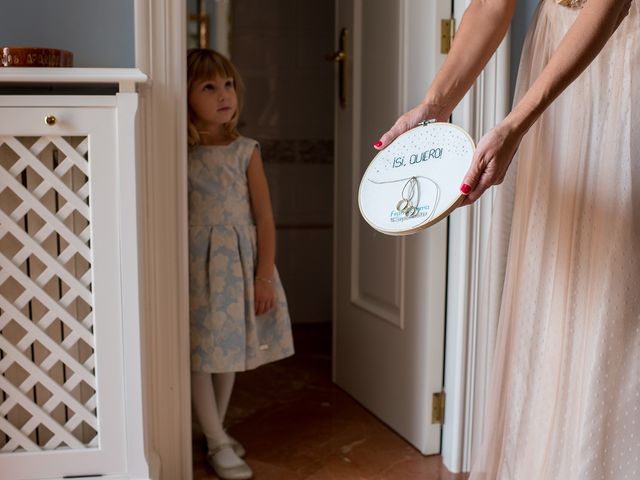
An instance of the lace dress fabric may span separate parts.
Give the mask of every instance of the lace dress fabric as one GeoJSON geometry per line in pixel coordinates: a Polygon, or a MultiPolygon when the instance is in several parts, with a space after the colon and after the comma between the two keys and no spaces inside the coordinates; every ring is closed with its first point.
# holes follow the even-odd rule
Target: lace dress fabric
{"type": "Polygon", "coordinates": [[[254,299],[254,280],[257,251],[256,229],[251,211],[246,173],[253,152],[257,145],[255,141],[242,136],[227,146],[199,146],[190,152],[188,162],[189,216],[189,262],[191,365],[193,371],[216,373],[244,371],[293,355],[294,349],[286,297],[276,268],[273,279],[275,306],[265,314],[256,317],[254,299]]]}
{"type": "Polygon", "coordinates": [[[556,0],[557,4],[572,8],[581,8],[586,4],[587,0],[556,0]]]}
{"type": "MultiPolygon", "coordinates": [[[[637,49],[640,36],[640,2],[633,1],[630,12],[592,64],[553,103],[524,137],[512,169],[516,167],[512,185],[500,185],[498,195],[511,187],[515,193],[504,284],[481,443],[475,447],[471,480],[627,480],[640,479],[640,254],[640,56],[637,49]]],[[[520,65],[516,97],[521,97],[540,73],[581,11],[562,7],[554,0],[542,0],[527,36],[520,65]]]]}

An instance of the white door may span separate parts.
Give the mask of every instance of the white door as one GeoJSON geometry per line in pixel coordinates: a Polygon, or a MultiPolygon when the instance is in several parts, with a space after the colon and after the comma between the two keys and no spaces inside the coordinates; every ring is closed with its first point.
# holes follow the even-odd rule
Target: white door
{"type": "Polygon", "coordinates": [[[372,146],[401,113],[419,102],[444,57],[440,52],[440,21],[451,16],[452,0],[423,1],[419,0],[336,0],[337,36],[346,28],[346,106],[336,106],[336,200],[334,354],[334,381],[424,454],[440,452],[440,425],[432,422],[432,397],[442,389],[443,371],[447,238],[447,223],[443,222],[419,234],[402,238],[386,236],[372,230],[360,216],[357,204],[357,192],[361,176],[376,152],[372,146]]]}
{"type": "Polygon", "coordinates": [[[101,107],[90,108],[46,107],[0,107],[0,473],[1,478],[39,479],[55,477],[104,475],[124,472],[126,468],[122,314],[118,225],[118,206],[116,116],[115,100],[110,97],[95,100],[101,107]]]}

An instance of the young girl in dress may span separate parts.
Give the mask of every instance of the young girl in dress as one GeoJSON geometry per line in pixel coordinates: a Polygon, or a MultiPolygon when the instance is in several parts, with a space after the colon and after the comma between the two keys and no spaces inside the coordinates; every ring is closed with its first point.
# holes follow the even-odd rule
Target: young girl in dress
{"type": "Polygon", "coordinates": [[[225,432],[223,423],[233,386],[236,372],[247,370],[293,355],[293,342],[285,295],[275,265],[275,229],[269,194],[258,143],[239,134],[236,128],[243,98],[243,85],[235,67],[225,57],[214,51],[206,49],[189,50],[187,61],[188,93],[188,133],[189,147],[188,170],[189,196],[190,315],[192,397],[196,416],[207,439],[208,451],[207,460],[221,479],[247,479],[252,477],[252,471],[242,459],[245,450],[225,432]]]}

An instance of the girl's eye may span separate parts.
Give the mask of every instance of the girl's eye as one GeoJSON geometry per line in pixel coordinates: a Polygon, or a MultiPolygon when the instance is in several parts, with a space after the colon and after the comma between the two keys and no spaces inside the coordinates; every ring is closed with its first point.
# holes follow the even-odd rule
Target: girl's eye
{"type": "Polygon", "coordinates": [[[225,83],[225,87],[230,88],[228,87],[233,87],[233,81],[231,80],[227,80],[225,83]]]}
{"type": "Polygon", "coordinates": [[[208,83],[209,84],[205,84],[203,88],[205,90],[213,90],[216,88],[213,85],[208,83]]]}

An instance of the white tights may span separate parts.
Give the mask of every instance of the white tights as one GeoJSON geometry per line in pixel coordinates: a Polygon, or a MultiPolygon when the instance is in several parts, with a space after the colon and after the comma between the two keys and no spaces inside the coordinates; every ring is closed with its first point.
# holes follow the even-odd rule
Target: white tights
{"type": "Polygon", "coordinates": [[[206,438],[210,450],[221,444],[230,442],[223,428],[223,424],[234,384],[235,376],[234,372],[214,374],[203,372],[192,371],[192,400],[197,419],[206,438]]]}

